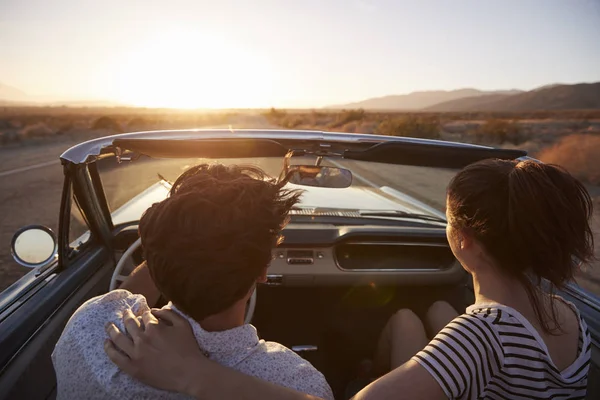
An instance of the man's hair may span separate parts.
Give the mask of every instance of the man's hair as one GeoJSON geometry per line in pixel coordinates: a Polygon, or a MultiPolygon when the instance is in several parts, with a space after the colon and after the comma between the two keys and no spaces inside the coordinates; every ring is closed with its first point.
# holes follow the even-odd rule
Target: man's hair
{"type": "Polygon", "coordinates": [[[183,312],[198,321],[227,309],[246,295],[272,259],[271,251],[281,240],[280,234],[288,219],[288,212],[298,201],[300,192],[283,189],[285,182],[278,182],[267,175],[259,168],[250,166],[232,166],[202,164],[189,169],[176,180],[167,199],[153,205],[142,216],[139,227],[144,253],[151,276],[161,293],[183,312]]]}

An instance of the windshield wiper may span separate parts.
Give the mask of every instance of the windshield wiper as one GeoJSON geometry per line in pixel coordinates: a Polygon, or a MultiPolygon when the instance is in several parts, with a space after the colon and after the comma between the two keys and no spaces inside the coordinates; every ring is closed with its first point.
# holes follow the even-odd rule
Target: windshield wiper
{"type": "Polygon", "coordinates": [[[403,211],[395,210],[388,211],[370,211],[360,212],[360,216],[374,216],[391,217],[395,217],[409,219],[414,219],[444,223],[444,224],[448,222],[444,219],[436,216],[425,214],[412,213],[403,211]]]}

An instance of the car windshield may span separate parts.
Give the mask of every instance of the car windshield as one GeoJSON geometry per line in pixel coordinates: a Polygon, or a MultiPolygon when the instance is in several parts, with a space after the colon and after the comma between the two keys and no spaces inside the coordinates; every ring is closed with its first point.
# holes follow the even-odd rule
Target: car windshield
{"type": "MultiPolygon", "coordinates": [[[[446,187],[456,170],[448,169],[398,165],[330,158],[324,158],[320,165],[346,168],[352,172],[352,184],[345,188],[328,188],[289,184],[289,187],[304,190],[299,208],[314,210],[338,210],[383,211],[426,215],[444,217],[446,187]]],[[[272,177],[279,177],[283,167],[283,159],[278,157],[264,158],[220,159],[156,159],[143,157],[135,161],[118,163],[115,158],[109,158],[98,161],[98,167],[108,203],[115,225],[139,220],[141,213],[153,203],[164,199],[171,187],[162,180],[173,182],[179,175],[192,166],[202,163],[215,163],[245,165],[253,165],[259,167],[272,177]]],[[[293,160],[292,164],[315,165],[315,159],[303,158],[293,160]]]]}

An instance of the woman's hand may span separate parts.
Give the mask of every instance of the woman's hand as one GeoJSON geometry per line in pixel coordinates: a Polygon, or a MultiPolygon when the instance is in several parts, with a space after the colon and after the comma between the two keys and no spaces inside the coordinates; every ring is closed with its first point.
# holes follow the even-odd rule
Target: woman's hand
{"type": "Polygon", "coordinates": [[[123,333],[112,323],[107,324],[106,331],[110,338],[105,343],[105,350],[108,356],[121,370],[148,385],[161,389],[193,395],[195,390],[190,386],[198,380],[203,365],[210,362],[203,354],[196,341],[189,323],[174,311],[156,309],[144,313],[141,319],[142,323],[129,310],[124,313],[123,320],[125,328],[130,337],[123,333]]]}
{"type": "Polygon", "coordinates": [[[198,346],[189,323],[179,315],[170,310],[154,310],[143,313],[142,323],[128,310],[123,317],[126,330],[130,338],[111,323],[107,324],[106,329],[110,339],[105,341],[105,350],[108,356],[121,370],[146,384],[157,388],[186,394],[199,399],[214,399],[259,400],[267,399],[290,400],[318,400],[318,398],[253,377],[220,365],[207,359],[198,346]]]}

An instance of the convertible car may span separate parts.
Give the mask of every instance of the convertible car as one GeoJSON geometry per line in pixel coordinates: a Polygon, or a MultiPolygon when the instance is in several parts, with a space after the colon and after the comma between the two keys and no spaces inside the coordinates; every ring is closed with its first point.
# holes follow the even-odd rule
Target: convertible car
{"type": "MultiPolygon", "coordinates": [[[[95,139],[70,148],[61,157],[65,177],[57,234],[42,226],[30,225],[16,233],[12,243],[13,254],[18,263],[33,269],[0,295],[0,399],[54,399],[57,388],[50,355],[69,317],[86,300],[118,287],[135,265],[142,262],[137,225],[144,210],[167,195],[171,182],[190,165],[208,162],[258,165],[271,176],[289,178],[288,186],[304,190],[300,203],[293,211],[282,244],[274,250],[267,282],[257,288],[248,305],[247,317],[264,339],[281,342],[312,362],[327,377],[338,399],[346,399],[348,383],[355,377],[362,360],[371,358],[381,329],[393,311],[408,307],[421,314],[436,300],[447,300],[459,311],[473,302],[472,281],[454,258],[445,237],[445,186],[459,168],[485,158],[519,159],[528,157],[523,151],[448,142],[386,136],[300,131],[252,130],[191,130],[130,133],[95,139]]],[[[594,346],[588,398],[600,399],[599,379],[600,302],[572,284],[561,294],[577,305],[589,324],[594,346]]]]}

